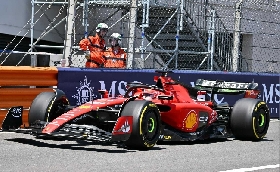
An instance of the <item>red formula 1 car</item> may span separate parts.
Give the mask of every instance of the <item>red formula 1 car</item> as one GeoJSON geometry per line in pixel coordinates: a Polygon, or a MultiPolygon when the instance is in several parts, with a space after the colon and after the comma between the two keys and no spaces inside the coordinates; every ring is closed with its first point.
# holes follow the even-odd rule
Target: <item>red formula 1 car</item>
{"type": "Polygon", "coordinates": [[[159,141],[187,141],[202,140],[212,138],[223,138],[234,137],[241,140],[261,140],[266,134],[269,126],[270,118],[269,109],[264,101],[257,99],[260,92],[257,89],[258,83],[243,83],[219,81],[212,81],[200,79],[197,80],[195,87],[188,86],[173,80],[167,76],[168,71],[158,71],[160,75],[154,77],[155,85],[149,85],[137,82],[128,83],[126,94],[115,97],[109,97],[107,90],[99,90],[102,98],[94,100],[78,106],[71,106],[68,101],[63,91],[58,89],[53,92],[42,92],[34,99],[31,105],[28,118],[30,126],[28,129],[20,128],[22,121],[21,117],[22,107],[15,107],[11,108],[3,122],[2,129],[22,132],[22,131],[39,136],[58,137],[80,139],[86,139],[98,141],[120,142],[131,148],[142,149],[152,148],[159,141]],[[232,107],[226,103],[216,104],[213,98],[215,94],[228,94],[232,95],[243,94],[243,98],[238,100],[232,107]]]}

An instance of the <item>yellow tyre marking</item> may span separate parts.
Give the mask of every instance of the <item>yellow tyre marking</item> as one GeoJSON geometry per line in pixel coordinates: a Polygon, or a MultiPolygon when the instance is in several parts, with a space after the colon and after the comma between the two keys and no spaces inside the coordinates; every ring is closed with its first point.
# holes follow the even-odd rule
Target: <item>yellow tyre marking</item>
{"type": "MultiPolygon", "coordinates": [[[[140,135],[144,134],[142,132],[142,119],[144,114],[148,107],[147,105],[143,110],[140,116],[140,126],[139,127],[140,131],[140,135]]],[[[156,144],[150,144],[144,141],[144,145],[147,147],[152,147],[156,144]]],[[[151,105],[150,103],[149,106],[151,105]]],[[[153,107],[152,105],[151,107],[153,107]]]]}
{"type": "Polygon", "coordinates": [[[259,138],[259,137],[256,132],[255,127],[255,117],[253,117],[253,130],[256,137],[259,138]]]}
{"type": "Polygon", "coordinates": [[[142,119],[145,112],[147,108],[147,105],[143,110],[140,116],[140,129],[139,127],[140,131],[140,135],[142,135],[142,119]]]}
{"type": "MultiPolygon", "coordinates": [[[[255,117],[253,117],[253,129],[254,133],[257,138],[261,138],[257,135],[256,131],[255,126],[255,117]]],[[[255,108],[255,110],[256,112],[261,105],[266,105],[267,106],[265,102],[262,102],[258,103],[258,104],[255,108]]],[[[261,136],[262,139],[265,135],[262,135],[264,136],[261,136]]]]}
{"type": "MultiPolygon", "coordinates": [[[[253,129],[254,133],[257,138],[260,138],[257,134],[255,130],[255,117],[253,117],[253,129]]],[[[261,136],[262,139],[265,135],[262,135],[264,136],[261,136]]]]}

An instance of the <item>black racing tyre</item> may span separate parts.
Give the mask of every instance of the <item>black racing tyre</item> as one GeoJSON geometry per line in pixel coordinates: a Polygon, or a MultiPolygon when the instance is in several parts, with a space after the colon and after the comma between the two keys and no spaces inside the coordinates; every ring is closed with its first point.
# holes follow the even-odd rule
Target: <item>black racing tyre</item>
{"type": "Polygon", "coordinates": [[[148,149],[154,147],[154,146],[157,142],[159,138],[161,125],[160,113],[157,107],[153,102],[142,100],[135,100],[137,101],[132,101],[126,104],[121,114],[121,116],[133,116],[133,121],[132,132],[129,139],[125,141],[125,145],[130,148],[143,149],[148,149]]]}
{"type": "Polygon", "coordinates": [[[269,126],[270,120],[270,116],[269,109],[264,101],[257,99],[248,98],[245,98],[238,100],[233,107],[233,108],[230,119],[230,125],[232,132],[236,139],[243,140],[249,140],[254,141],[261,140],[266,134],[269,126]]]}
{"type": "Polygon", "coordinates": [[[38,120],[43,121],[50,122],[57,117],[64,113],[64,108],[63,110],[64,105],[65,105],[69,104],[67,99],[66,99],[65,95],[61,95],[57,98],[56,99],[56,94],[53,92],[43,92],[39,94],[38,94],[31,104],[28,116],[28,120],[29,124],[31,124],[38,120]]]}

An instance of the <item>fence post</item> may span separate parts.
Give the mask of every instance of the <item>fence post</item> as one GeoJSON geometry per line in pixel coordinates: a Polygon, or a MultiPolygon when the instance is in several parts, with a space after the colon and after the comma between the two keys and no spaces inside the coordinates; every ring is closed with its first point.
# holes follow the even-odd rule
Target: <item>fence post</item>
{"type": "Polygon", "coordinates": [[[138,0],[131,0],[130,14],[129,21],[129,30],[128,51],[127,64],[127,68],[131,69],[133,68],[134,52],[134,48],[135,34],[136,20],[137,10],[137,6],[138,0]]]}
{"type": "Polygon", "coordinates": [[[30,58],[31,56],[31,67],[36,67],[37,65],[37,55],[35,54],[31,54],[30,58]]]}
{"type": "MultiPolygon", "coordinates": [[[[33,43],[34,35],[34,12],[35,0],[32,0],[31,2],[32,6],[32,10],[31,13],[32,13],[30,25],[31,29],[30,27],[31,37],[30,39],[31,43],[30,41],[31,47],[30,51],[32,52],[34,47],[33,43]]],[[[31,62],[32,64],[32,59],[31,62]]]]}
{"type": "Polygon", "coordinates": [[[238,0],[240,1],[236,3],[235,12],[234,32],[233,46],[232,57],[233,55],[232,65],[232,69],[234,72],[238,71],[239,65],[239,60],[240,48],[239,50],[240,44],[240,36],[241,18],[241,11],[243,0],[238,0]]]}
{"type": "Polygon", "coordinates": [[[68,0],[68,9],[67,16],[66,33],[66,37],[64,45],[64,49],[63,56],[61,63],[61,66],[64,67],[69,65],[70,64],[66,64],[67,60],[68,62],[71,55],[72,47],[73,43],[73,39],[72,36],[74,23],[75,9],[76,3],[75,5],[75,0],[68,0]]]}
{"type": "Polygon", "coordinates": [[[211,10],[211,14],[210,18],[208,34],[208,50],[209,54],[208,55],[207,54],[208,58],[207,70],[209,70],[213,71],[214,58],[215,48],[215,16],[216,18],[215,14],[215,10],[211,10]],[[210,66],[210,70],[209,68],[210,66]]]}
{"type": "Polygon", "coordinates": [[[88,36],[88,0],[84,0],[83,9],[83,20],[82,25],[83,25],[85,30],[84,37],[87,38],[88,36]]]}

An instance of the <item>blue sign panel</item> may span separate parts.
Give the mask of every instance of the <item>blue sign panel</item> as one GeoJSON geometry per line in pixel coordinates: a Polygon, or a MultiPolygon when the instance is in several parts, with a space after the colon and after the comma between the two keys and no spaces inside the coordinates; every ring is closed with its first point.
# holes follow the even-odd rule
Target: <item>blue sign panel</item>
{"type": "MultiPolygon", "coordinates": [[[[112,69],[113,70],[105,69],[97,69],[75,68],[58,68],[58,88],[63,90],[70,101],[71,105],[79,105],[89,101],[93,98],[94,99],[99,98],[98,90],[103,89],[108,90],[111,96],[123,95],[126,90],[126,83],[129,82],[136,81],[148,84],[155,84],[153,77],[159,74],[154,71],[156,70],[140,70],[112,69]]],[[[280,75],[278,74],[243,73],[219,72],[203,71],[186,71],[176,70],[169,74],[173,79],[193,86],[197,79],[217,80],[221,80],[237,82],[257,82],[262,93],[260,98],[268,104],[271,113],[271,117],[279,117],[280,103],[280,75]]],[[[227,102],[231,105],[234,105],[235,101],[243,96],[234,96],[216,95],[214,100],[218,103],[227,102]]]]}

